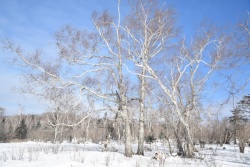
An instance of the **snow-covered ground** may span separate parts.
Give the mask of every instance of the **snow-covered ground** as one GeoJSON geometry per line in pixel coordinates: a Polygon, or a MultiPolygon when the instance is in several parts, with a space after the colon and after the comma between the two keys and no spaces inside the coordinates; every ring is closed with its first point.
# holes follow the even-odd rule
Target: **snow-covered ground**
{"type": "MultiPolygon", "coordinates": [[[[152,144],[153,151],[146,151],[144,156],[135,155],[131,158],[128,158],[123,155],[124,151],[123,145],[120,145],[113,141],[109,146],[109,151],[102,151],[103,145],[91,143],[79,144],[72,144],[68,143],[56,144],[37,142],[25,142],[23,143],[0,143],[0,167],[107,167],[157,167],[161,166],[180,167],[187,166],[194,167],[198,166],[219,167],[231,167],[229,166],[245,167],[250,166],[250,148],[247,146],[244,154],[239,153],[238,147],[231,145],[225,145],[222,147],[215,145],[208,145],[202,150],[197,146],[199,153],[196,153],[196,158],[190,159],[180,157],[166,156],[161,162],[152,158],[157,151],[168,152],[168,150],[166,146],[160,143],[152,144]]],[[[136,150],[136,145],[132,145],[135,152],[136,150]]],[[[148,148],[151,146],[147,145],[145,146],[148,148]]]]}

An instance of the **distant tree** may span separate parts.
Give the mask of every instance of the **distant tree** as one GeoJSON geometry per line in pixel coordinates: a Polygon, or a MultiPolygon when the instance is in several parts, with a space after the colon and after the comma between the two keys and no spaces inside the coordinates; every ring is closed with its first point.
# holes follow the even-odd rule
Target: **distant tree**
{"type": "Polygon", "coordinates": [[[36,125],[35,129],[39,129],[41,127],[41,123],[39,119],[36,125]]]}
{"type": "Polygon", "coordinates": [[[21,139],[26,139],[27,137],[27,124],[26,126],[25,121],[23,118],[19,126],[16,128],[15,133],[16,138],[21,139]]]}
{"type": "Polygon", "coordinates": [[[241,153],[244,153],[245,144],[247,141],[248,137],[246,136],[247,124],[249,120],[247,116],[247,113],[250,113],[249,111],[250,107],[250,96],[248,95],[249,96],[244,96],[242,100],[238,103],[236,108],[233,110],[232,111],[232,115],[229,119],[233,126],[233,127],[234,138],[235,142],[237,137],[239,141],[239,148],[241,153]]]}
{"type": "Polygon", "coordinates": [[[53,135],[54,135],[53,139],[53,143],[56,143],[58,140],[58,135],[62,133],[64,130],[64,126],[61,124],[63,124],[65,119],[65,115],[61,109],[62,108],[58,107],[56,108],[55,108],[53,112],[50,112],[46,113],[46,117],[44,121],[45,121],[45,126],[52,131],[53,131],[53,135]]]}
{"type": "Polygon", "coordinates": [[[6,108],[0,107],[0,117],[2,117],[4,115],[5,109],[6,108]]]}
{"type": "Polygon", "coordinates": [[[0,107],[0,142],[5,142],[6,138],[5,123],[5,117],[4,116],[5,108],[0,107]]]}
{"type": "Polygon", "coordinates": [[[250,95],[245,95],[247,96],[244,96],[242,100],[238,103],[240,106],[242,111],[246,113],[250,113],[250,95]]]}
{"type": "Polygon", "coordinates": [[[6,141],[6,137],[5,124],[5,118],[1,118],[3,119],[0,119],[0,142],[5,142],[6,141]]]}

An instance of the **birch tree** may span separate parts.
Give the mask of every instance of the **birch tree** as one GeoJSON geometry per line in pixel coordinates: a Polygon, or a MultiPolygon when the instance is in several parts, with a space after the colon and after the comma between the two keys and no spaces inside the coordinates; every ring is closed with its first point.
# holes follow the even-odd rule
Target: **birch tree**
{"type": "Polygon", "coordinates": [[[128,46],[129,57],[135,64],[140,72],[135,73],[134,74],[138,76],[140,81],[140,113],[139,124],[138,145],[137,154],[142,155],[144,154],[144,121],[145,103],[146,81],[147,77],[151,78],[152,77],[146,74],[147,70],[144,66],[143,62],[149,63],[152,57],[162,50],[166,49],[161,47],[161,40],[163,39],[162,43],[171,39],[177,35],[177,31],[174,27],[174,22],[173,18],[174,14],[172,9],[167,9],[162,6],[158,6],[157,2],[149,0],[138,0],[131,3],[131,12],[127,18],[126,25],[122,28],[127,34],[128,38],[129,48],[128,46]]]}
{"type": "Polygon", "coordinates": [[[125,74],[123,70],[123,65],[125,61],[126,50],[125,50],[123,42],[124,35],[121,30],[121,26],[120,5],[120,1],[118,1],[118,17],[116,23],[110,14],[106,12],[100,15],[94,13],[93,18],[94,24],[100,36],[102,41],[108,52],[109,56],[104,56],[100,59],[105,63],[105,67],[109,69],[113,78],[114,86],[118,89],[114,91],[117,99],[118,108],[118,112],[120,112],[125,122],[125,156],[130,157],[132,156],[131,137],[130,124],[129,115],[130,115],[128,107],[128,101],[126,83],[125,74]]]}
{"type": "Polygon", "coordinates": [[[236,50],[235,53],[238,56],[246,58],[247,62],[248,63],[249,63],[250,49],[250,13],[248,12],[246,17],[240,22],[239,22],[237,26],[237,30],[235,34],[234,35],[236,36],[234,36],[236,40],[236,45],[235,43],[236,48],[233,48],[236,50]]]}
{"type": "MultiPolygon", "coordinates": [[[[127,108],[127,87],[125,74],[123,70],[124,55],[124,49],[122,43],[123,36],[120,30],[120,25],[121,21],[120,16],[120,1],[118,1],[118,19],[115,20],[107,11],[100,14],[94,12],[92,17],[93,23],[97,31],[93,32],[86,30],[78,30],[69,26],[64,27],[55,33],[56,46],[58,49],[58,55],[50,57],[46,56],[42,51],[38,49],[33,52],[27,53],[19,46],[9,41],[5,41],[5,48],[15,53],[14,62],[25,69],[23,81],[24,80],[26,92],[38,95],[42,94],[46,88],[61,89],[69,88],[73,90],[74,94],[79,96],[76,104],[80,102],[89,94],[97,97],[96,103],[100,106],[105,102],[104,109],[108,108],[113,111],[120,112],[125,122],[125,154],[128,158],[132,156],[131,140],[129,115],[129,111],[127,108]]],[[[95,109],[100,111],[101,109],[95,109]]]]}
{"type": "MultiPolygon", "coordinates": [[[[139,10],[139,15],[133,14],[130,18],[135,28],[130,24],[124,28],[129,38],[129,48],[130,58],[134,63],[134,65],[142,69],[147,73],[143,74],[133,72],[137,75],[149,78],[155,81],[161,89],[165,96],[162,100],[168,107],[168,111],[175,115],[175,120],[177,120],[184,129],[185,148],[183,148],[183,155],[186,157],[192,157],[195,150],[190,132],[190,125],[189,120],[193,112],[197,112],[196,108],[202,91],[206,83],[215,70],[219,68],[226,52],[228,39],[225,35],[217,33],[211,29],[202,27],[197,35],[192,39],[189,45],[184,38],[177,44],[178,38],[176,38],[177,32],[174,23],[173,11],[168,9],[163,6],[155,9],[153,7],[153,1],[148,1],[152,3],[148,3],[138,0],[138,4],[135,8],[135,12],[139,10]],[[155,62],[159,63],[157,66],[155,62]]],[[[174,128],[177,128],[178,123],[173,125],[174,128]]]]}

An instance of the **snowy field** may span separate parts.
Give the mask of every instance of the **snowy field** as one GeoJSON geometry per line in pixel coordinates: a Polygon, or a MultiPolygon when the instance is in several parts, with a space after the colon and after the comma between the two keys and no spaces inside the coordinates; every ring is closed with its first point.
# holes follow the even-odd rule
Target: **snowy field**
{"type": "MultiPolygon", "coordinates": [[[[237,167],[250,167],[250,148],[247,146],[244,154],[239,153],[238,147],[231,145],[225,145],[222,147],[215,145],[206,145],[204,149],[200,150],[198,145],[199,152],[193,159],[189,159],[180,157],[166,156],[160,161],[152,159],[156,151],[169,152],[166,146],[160,143],[152,144],[152,151],[146,151],[144,156],[135,155],[131,158],[128,158],[123,155],[124,151],[123,145],[120,145],[113,141],[109,146],[109,151],[103,152],[103,145],[90,143],[82,144],[72,144],[68,143],[56,144],[37,142],[25,142],[23,143],[0,143],[0,167],[107,167],[161,167],[159,166],[180,167],[186,166],[195,167],[199,166],[216,167],[228,167],[232,166],[237,167]]],[[[136,145],[132,145],[135,152],[136,150],[136,145]]],[[[150,148],[150,145],[146,145],[147,148],[150,148]]]]}

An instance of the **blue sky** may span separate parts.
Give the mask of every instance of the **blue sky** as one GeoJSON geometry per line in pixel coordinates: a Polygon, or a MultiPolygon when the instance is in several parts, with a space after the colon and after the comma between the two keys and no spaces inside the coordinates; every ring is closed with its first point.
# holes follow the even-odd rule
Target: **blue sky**
{"type": "MultiPolygon", "coordinates": [[[[52,45],[53,41],[53,33],[65,24],[70,24],[79,28],[93,28],[91,25],[91,15],[94,10],[101,11],[107,9],[112,12],[116,11],[117,0],[43,0],[0,0],[0,39],[1,41],[7,37],[8,38],[23,46],[27,51],[31,51],[37,48],[43,48],[48,55],[55,54],[55,50],[52,45]]],[[[192,34],[201,21],[206,20],[216,24],[223,25],[227,24],[230,25],[235,24],[250,11],[250,0],[169,0],[166,4],[171,4],[176,10],[177,14],[178,24],[183,27],[183,31],[188,35],[192,34]]],[[[7,63],[8,61],[9,54],[0,49],[0,106],[6,108],[6,114],[13,114],[18,112],[18,105],[21,104],[25,109],[25,113],[41,113],[44,109],[45,106],[35,98],[29,95],[22,95],[12,90],[13,87],[21,85],[18,76],[19,72],[17,68],[12,65],[7,63]]],[[[125,4],[123,1],[122,3],[123,7],[125,4]]]]}

